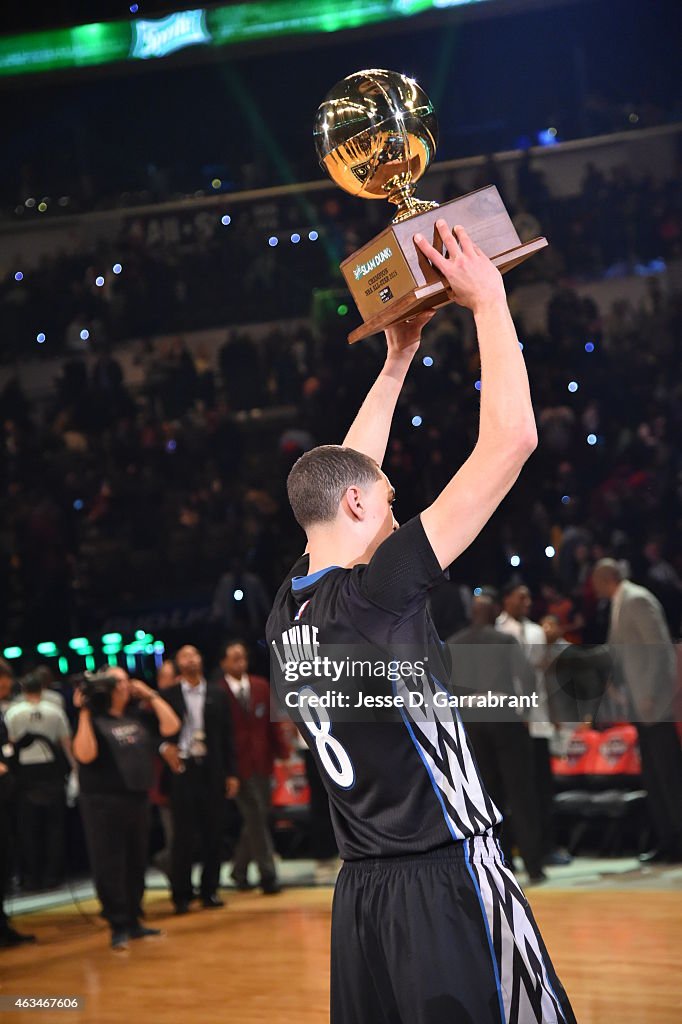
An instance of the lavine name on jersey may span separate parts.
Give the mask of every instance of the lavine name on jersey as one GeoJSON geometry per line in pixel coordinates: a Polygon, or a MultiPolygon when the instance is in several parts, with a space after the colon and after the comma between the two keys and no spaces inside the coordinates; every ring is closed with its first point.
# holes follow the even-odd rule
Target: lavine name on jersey
{"type": "Polygon", "coordinates": [[[282,632],[282,649],[281,654],[275,641],[270,642],[282,670],[286,671],[286,666],[292,664],[299,664],[303,662],[314,662],[319,656],[319,650],[318,627],[305,624],[296,624],[282,632]]]}

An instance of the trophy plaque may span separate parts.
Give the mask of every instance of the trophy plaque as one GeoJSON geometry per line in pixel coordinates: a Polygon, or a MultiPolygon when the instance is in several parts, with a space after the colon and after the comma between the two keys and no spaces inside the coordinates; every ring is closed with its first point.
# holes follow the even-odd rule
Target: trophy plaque
{"type": "Polygon", "coordinates": [[[313,135],[320,164],[335,183],[350,194],[363,198],[387,200],[397,208],[392,224],[341,263],[341,270],[364,323],[347,337],[351,344],[419,313],[454,301],[446,282],[412,241],[416,232],[426,236],[439,251],[445,250],[434,223],[441,218],[452,227],[460,223],[503,274],[549,244],[541,237],[522,244],[496,187],[490,185],[440,205],[414,197],[415,186],[434,158],[437,142],[437,122],[430,100],[415,81],[399,73],[382,70],[365,70],[352,74],[335,85],[317,110],[313,135]]]}

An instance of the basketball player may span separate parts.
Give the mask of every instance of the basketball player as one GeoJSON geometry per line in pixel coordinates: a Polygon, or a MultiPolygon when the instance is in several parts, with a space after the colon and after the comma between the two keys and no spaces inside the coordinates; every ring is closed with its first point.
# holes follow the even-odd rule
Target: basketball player
{"type": "Polygon", "coordinates": [[[287,489],[294,515],[308,537],[307,549],[279,590],[266,626],[275,680],[314,755],[329,794],[332,817],[343,866],[336,886],[332,917],[331,1024],[574,1024],[575,1018],[540,937],[526,899],[503,860],[496,834],[502,817],[482,785],[459,715],[436,698],[447,694],[447,671],[426,606],[428,591],[479,532],[513,484],[537,442],[527,376],[499,272],[460,226],[452,233],[442,220],[437,225],[447,257],[416,235],[416,244],[447,281],[456,301],[474,312],[482,365],[479,438],[472,453],[431,506],[399,529],[393,514],[394,491],[381,466],[397,399],[430,312],[386,331],[388,350],[385,364],[341,446],[322,446],[305,453],[291,469],[287,489]],[[330,684],[321,656],[326,650],[351,652],[370,648],[386,657],[393,649],[419,651],[423,667],[369,680],[349,667],[330,684]],[[375,706],[379,698],[394,703],[393,714],[345,710],[364,703],[375,706]],[[325,692],[330,706],[315,706],[315,697],[325,692]]]}

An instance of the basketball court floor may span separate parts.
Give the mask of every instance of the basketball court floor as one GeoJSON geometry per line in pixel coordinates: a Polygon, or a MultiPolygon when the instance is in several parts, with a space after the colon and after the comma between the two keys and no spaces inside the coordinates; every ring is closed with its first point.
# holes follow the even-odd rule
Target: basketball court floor
{"type": "MultiPolygon", "coordinates": [[[[328,965],[332,888],[312,886],[312,863],[300,861],[281,864],[286,890],[277,898],[225,889],[226,908],[195,911],[176,919],[159,875],[151,871],[146,902],[148,924],[165,929],[165,936],[132,943],[129,953],[113,954],[108,947],[108,928],[96,917],[97,905],[87,884],[44,897],[14,900],[14,924],[21,930],[36,933],[40,945],[0,951],[0,996],[79,996],[85,1006],[79,1011],[24,1010],[0,1015],[3,1020],[65,1024],[70,1020],[92,1024],[227,1024],[324,1024],[328,1019],[328,965]]],[[[579,1024],[678,1024],[682,1019],[682,868],[642,868],[633,860],[600,861],[579,858],[569,868],[551,869],[548,885],[528,890],[529,899],[561,978],[570,995],[579,1024]]]]}

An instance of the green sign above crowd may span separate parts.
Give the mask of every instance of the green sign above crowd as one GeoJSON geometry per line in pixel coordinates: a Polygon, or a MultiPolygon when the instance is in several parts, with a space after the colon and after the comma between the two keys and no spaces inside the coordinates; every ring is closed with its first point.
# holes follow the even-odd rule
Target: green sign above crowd
{"type": "Polygon", "coordinates": [[[130,60],[145,60],[165,57],[187,47],[198,46],[226,47],[248,42],[263,41],[285,35],[293,36],[336,32],[403,18],[440,9],[481,3],[486,0],[261,0],[218,7],[177,12],[159,19],[131,19],[126,21],[104,22],[0,38],[0,76],[7,76],[91,67],[130,60]]]}

